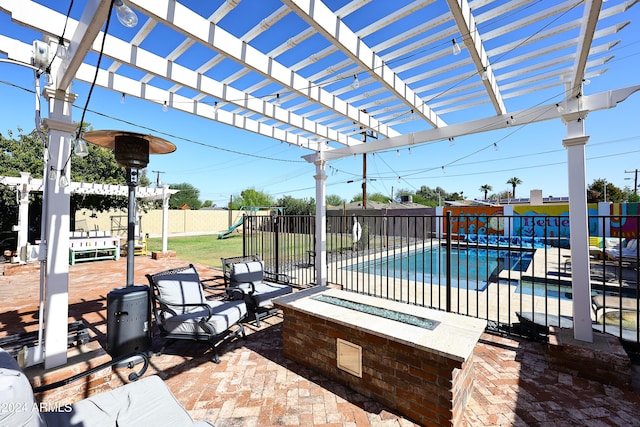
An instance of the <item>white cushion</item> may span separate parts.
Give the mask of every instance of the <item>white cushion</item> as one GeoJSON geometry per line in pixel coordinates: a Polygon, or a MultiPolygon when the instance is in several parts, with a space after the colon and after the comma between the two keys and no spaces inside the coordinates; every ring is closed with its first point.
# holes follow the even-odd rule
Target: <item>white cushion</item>
{"type": "Polygon", "coordinates": [[[31,385],[13,357],[0,347],[0,401],[4,407],[0,411],[0,426],[23,426],[27,427],[38,426],[43,426],[44,424],[39,412],[37,403],[35,401],[31,385]]]}

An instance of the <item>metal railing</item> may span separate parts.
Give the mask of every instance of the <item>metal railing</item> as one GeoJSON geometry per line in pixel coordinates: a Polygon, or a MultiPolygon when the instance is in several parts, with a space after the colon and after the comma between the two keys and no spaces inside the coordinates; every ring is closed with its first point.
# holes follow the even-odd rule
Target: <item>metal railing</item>
{"type": "MultiPolygon", "coordinates": [[[[544,338],[549,326],[572,326],[572,261],[570,256],[568,218],[563,216],[448,216],[328,216],[327,221],[327,281],[345,290],[485,319],[490,330],[511,334],[522,334],[544,338]]],[[[589,217],[591,248],[590,271],[592,296],[596,297],[593,312],[594,328],[631,341],[639,341],[639,291],[638,252],[627,251],[624,256],[615,257],[616,248],[622,248],[640,234],[637,216],[589,217]],[[602,238],[614,231],[618,237],[602,238]],[[634,224],[635,230],[629,228],[630,221],[634,224]]],[[[315,284],[315,217],[280,215],[269,217],[246,216],[244,224],[244,255],[259,254],[269,270],[289,275],[294,286],[307,287],[315,284]]]]}

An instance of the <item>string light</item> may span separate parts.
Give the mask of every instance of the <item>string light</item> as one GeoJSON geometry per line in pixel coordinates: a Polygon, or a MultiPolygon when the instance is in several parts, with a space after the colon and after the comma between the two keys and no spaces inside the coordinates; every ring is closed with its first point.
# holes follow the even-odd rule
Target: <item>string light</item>
{"type": "Polygon", "coordinates": [[[68,186],[69,185],[69,181],[67,177],[66,176],[66,171],[62,169],[59,181],[59,185],[64,188],[68,186]]]}
{"type": "Polygon", "coordinates": [[[89,155],[88,147],[87,144],[82,137],[80,137],[76,139],[74,147],[74,154],[79,157],[83,158],[89,155]]]}
{"type": "Polygon", "coordinates": [[[555,103],[556,107],[556,108],[559,113],[563,113],[565,110],[563,106],[561,104],[557,103],[556,104],[555,103]]]}
{"type": "Polygon", "coordinates": [[[454,137],[450,137],[448,138],[449,144],[450,146],[454,146],[455,145],[455,141],[454,137]]]}
{"type": "Polygon", "coordinates": [[[452,54],[455,56],[459,55],[461,53],[461,49],[459,45],[455,39],[452,39],[452,54]]]}
{"type": "Polygon", "coordinates": [[[352,83],[352,88],[354,89],[358,89],[360,86],[359,80],[357,75],[354,75],[354,79],[352,83]]]}
{"type": "Polygon", "coordinates": [[[216,114],[217,113],[219,109],[218,102],[216,102],[218,101],[214,102],[213,109],[214,114],[216,114]]]}
{"type": "Polygon", "coordinates": [[[280,107],[281,105],[280,96],[279,92],[277,95],[276,93],[276,98],[274,104],[276,105],[274,106],[280,107]]]}
{"type": "Polygon", "coordinates": [[[125,98],[126,96],[124,92],[123,91],[120,102],[121,104],[125,104],[125,98]]]}
{"type": "Polygon", "coordinates": [[[165,112],[169,111],[168,110],[168,108],[167,101],[164,101],[164,103],[162,107],[162,111],[165,112]]]}

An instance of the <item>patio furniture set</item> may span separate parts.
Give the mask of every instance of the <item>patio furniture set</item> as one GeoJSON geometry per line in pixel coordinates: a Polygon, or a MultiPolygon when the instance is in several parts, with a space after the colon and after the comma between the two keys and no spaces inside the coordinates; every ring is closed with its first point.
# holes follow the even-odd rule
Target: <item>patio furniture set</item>
{"type": "MultiPolygon", "coordinates": [[[[194,422],[159,376],[153,375],[141,379],[149,362],[147,353],[135,352],[117,356],[107,363],[55,383],[33,388],[13,355],[0,346],[0,393],[3,397],[3,408],[0,412],[0,425],[51,426],[67,426],[71,425],[100,426],[114,425],[125,426],[154,425],[210,426],[206,421],[194,422]],[[133,368],[141,360],[145,365],[136,373],[131,373],[127,384],[86,398],[53,411],[41,410],[35,399],[35,394],[63,386],[112,366],[133,368]]],[[[264,270],[264,263],[256,257],[223,259],[224,284],[222,288],[205,284],[209,280],[202,280],[193,264],[147,275],[150,286],[152,309],[160,334],[166,342],[157,354],[162,353],[168,345],[177,340],[187,340],[209,344],[213,352],[213,362],[220,363],[218,347],[239,336],[245,337],[243,322],[254,318],[257,327],[266,316],[276,314],[271,299],[291,293],[293,288],[285,283],[268,282],[267,278],[287,281],[287,275],[271,275],[264,270]],[[205,289],[222,290],[222,296],[211,298],[204,294],[205,289]]]]}

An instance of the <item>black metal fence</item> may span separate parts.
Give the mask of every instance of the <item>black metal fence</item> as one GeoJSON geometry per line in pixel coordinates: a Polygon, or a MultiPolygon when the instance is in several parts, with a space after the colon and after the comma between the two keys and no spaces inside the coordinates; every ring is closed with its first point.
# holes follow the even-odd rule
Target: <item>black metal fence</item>
{"type": "MultiPolygon", "coordinates": [[[[487,320],[489,329],[506,333],[534,335],[544,338],[548,326],[572,326],[572,265],[567,216],[517,216],[455,217],[449,214],[424,216],[327,216],[327,281],[346,290],[457,313],[487,320]]],[[[640,333],[637,320],[640,316],[638,285],[640,281],[638,250],[633,248],[640,231],[611,227],[638,217],[589,217],[590,239],[590,270],[594,328],[620,337],[628,341],[639,341],[640,333]],[[618,237],[599,238],[617,231],[618,237]]],[[[301,288],[315,285],[315,217],[279,215],[270,217],[246,216],[244,223],[244,255],[259,254],[268,270],[289,275],[292,284],[301,288]]]]}

